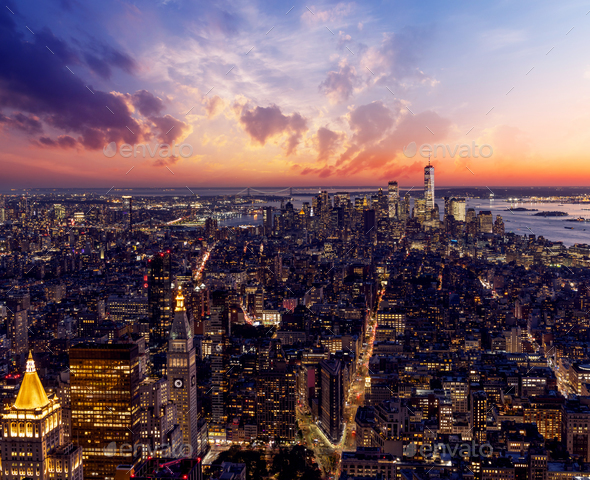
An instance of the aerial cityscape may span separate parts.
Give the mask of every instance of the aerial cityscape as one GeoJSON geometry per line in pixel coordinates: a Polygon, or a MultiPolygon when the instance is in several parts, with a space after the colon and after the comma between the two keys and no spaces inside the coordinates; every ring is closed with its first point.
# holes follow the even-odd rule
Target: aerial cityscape
{"type": "Polygon", "coordinates": [[[339,2],[276,5],[266,2],[82,2],[63,0],[41,3],[10,1],[0,13],[0,166],[0,480],[209,480],[590,480],[590,106],[590,6],[581,2],[508,4],[339,2]]]}

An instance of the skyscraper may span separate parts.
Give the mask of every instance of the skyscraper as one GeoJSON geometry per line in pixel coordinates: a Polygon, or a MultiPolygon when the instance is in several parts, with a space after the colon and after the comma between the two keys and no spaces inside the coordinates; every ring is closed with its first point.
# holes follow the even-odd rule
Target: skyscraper
{"type": "Polygon", "coordinates": [[[471,397],[471,416],[470,421],[474,440],[478,443],[484,443],[487,439],[487,423],[488,401],[486,393],[482,390],[472,392],[471,397]]]}
{"type": "Polygon", "coordinates": [[[199,444],[198,431],[198,422],[199,412],[197,401],[196,356],[196,351],[194,347],[192,329],[186,313],[184,298],[179,290],[176,300],[174,319],[170,332],[168,348],[168,380],[171,387],[171,401],[176,404],[178,421],[182,432],[183,446],[188,450],[189,444],[191,451],[184,453],[188,456],[200,453],[205,446],[199,444]]]}
{"type": "Polygon", "coordinates": [[[157,350],[164,348],[168,337],[172,316],[172,287],[171,264],[171,256],[170,252],[164,252],[156,255],[148,261],[148,302],[150,329],[150,344],[157,350]]]}
{"type": "Polygon", "coordinates": [[[341,362],[336,358],[331,360],[324,360],[320,362],[321,378],[321,387],[320,420],[320,426],[324,433],[334,442],[338,442],[343,431],[344,401],[342,379],[341,362]]]}
{"type": "Polygon", "coordinates": [[[481,233],[493,233],[493,216],[491,211],[480,211],[477,217],[478,225],[478,231],[481,233]]]}
{"type": "Polygon", "coordinates": [[[222,438],[225,436],[225,429],[227,422],[227,413],[225,407],[225,401],[228,390],[227,368],[225,354],[226,330],[225,326],[228,314],[225,308],[221,306],[212,306],[208,332],[210,334],[212,342],[211,363],[212,377],[211,375],[212,397],[212,414],[211,418],[212,422],[212,428],[210,428],[210,435],[222,438]]]}
{"type": "Polygon", "coordinates": [[[376,224],[376,219],[375,210],[370,209],[363,212],[363,222],[364,228],[363,232],[365,236],[377,233],[374,231],[376,224]]]}
{"type": "Polygon", "coordinates": [[[44,479],[83,480],[82,448],[64,442],[64,430],[61,407],[56,397],[49,399],[37,374],[32,354],[30,353],[27,361],[25,374],[15,403],[0,415],[0,421],[3,433],[0,439],[2,464],[1,479],[12,480],[27,478],[44,479]]]}
{"type": "Polygon", "coordinates": [[[131,343],[119,344],[80,344],[70,348],[71,398],[72,420],[72,441],[83,448],[84,468],[84,478],[114,480],[116,467],[121,464],[133,465],[139,456],[137,445],[140,431],[139,357],[137,344],[131,343]]]}
{"type": "Polygon", "coordinates": [[[401,203],[400,213],[399,216],[401,221],[405,222],[410,219],[410,211],[411,213],[410,204],[410,200],[411,198],[409,192],[404,195],[403,201],[401,203]]]}
{"type": "Polygon", "coordinates": [[[128,223],[128,228],[131,232],[133,223],[132,214],[132,196],[127,195],[122,197],[123,201],[123,219],[125,223],[128,223]]]}
{"type": "Polygon", "coordinates": [[[22,305],[8,300],[8,306],[7,329],[8,337],[11,342],[11,352],[15,357],[18,364],[22,366],[26,357],[26,353],[28,350],[28,309],[22,307],[22,305]]]}
{"type": "Polygon", "coordinates": [[[425,211],[428,218],[432,209],[434,209],[435,192],[434,181],[434,167],[430,163],[430,158],[429,163],[424,169],[424,189],[425,211]]]}
{"type": "Polygon", "coordinates": [[[264,234],[268,236],[272,234],[273,228],[273,208],[268,206],[264,207],[263,208],[263,222],[264,234]]]}
{"type": "MultiPolygon", "coordinates": [[[[465,198],[452,198],[449,203],[449,210],[448,214],[453,216],[456,221],[465,222],[466,218],[466,203],[465,198]]],[[[447,213],[445,210],[445,216],[447,213]]]]}
{"type": "Polygon", "coordinates": [[[504,235],[505,231],[505,225],[501,216],[502,215],[497,215],[493,227],[493,233],[497,235],[504,235]]]}
{"type": "Polygon", "coordinates": [[[395,219],[399,219],[399,200],[400,202],[398,182],[394,181],[390,181],[388,185],[388,214],[389,218],[395,219]]]}
{"type": "Polygon", "coordinates": [[[285,440],[293,440],[295,436],[295,409],[296,375],[283,359],[280,359],[267,368],[261,369],[256,379],[257,421],[259,435],[268,436],[271,440],[278,436],[285,440]]]}

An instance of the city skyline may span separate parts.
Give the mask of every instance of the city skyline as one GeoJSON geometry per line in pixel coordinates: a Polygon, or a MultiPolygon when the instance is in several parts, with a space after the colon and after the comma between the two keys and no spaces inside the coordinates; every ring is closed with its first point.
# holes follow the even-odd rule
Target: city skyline
{"type": "Polygon", "coordinates": [[[42,478],[126,480],[152,478],[243,480],[247,474],[269,479],[288,468],[311,480],[385,477],[457,478],[482,480],[544,478],[558,471],[557,480],[590,470],[590,434],[577,423],[590,421],[589,273],[590,253],[585,227],[590,195],[572,190],[526,208],[505,200],[476,202],[450,190],[436,190],[438,171],[429,163],[424,165],[422,184],[409,195],[395,179],[364,193],[322,190],[298,198],[289,191],[280,200],[254,189],[199,198],[195,196],[89,195],[44,193],[0,196],[0,397],[3,401],[2,479],[42,478]],[[525,221],[526,231],[517,232],[518,218],[525,221]]]}
{"type": "Polygon", "coordinates": [[[312,3],[259,0],[103,0],[99,2],[6,0],[0,14],[0,480],[590,480],[590,5],[587,0],[536,0],[477,2],[318,0],[312,3]]]}
{"type": "Polygon", "coordinates": [[[394,179],[412,184],[421,179],[421,156],[407,158],[403,149],[412,144],[446,145],[447,158],[433,158],[439,185],[578,185],[580,177],[589,173],[587,158],[590,66],[583,55],[590,33],[584,2],[503,4],[484,6],[465,3],[443,9],[437,3],[388,5],[327,2],[313,5],[294,4],[283,8],[256,2],[194,6],[180,2],[165,2],[159,5],[48,3],[39,8],[28,1],[1,11],[6,67],[0,82],[1,165],[4,173],[0,187],[92,187],[122,183],[132,186],[276,184],[286,176],[298,185],[341,185],[354,176],[357,186],[394,179]],[[126,158],[120,150],[123,143],[149,146],[144,158],[126,158]],[[475,158],[472,146],[488,144],[494,151],[490,158],[475,158]],[[463,35],[471,35],[470,43],[444,27],[460,21],[463,35]],[[173,151],[162,151],[156,144],[188,145],[173,151]],[[467,158],[462,158],[462,144],[471,149],[467,158]],[[118,152],[107,152],[112,141],[118,152]],[[545,107],[552,115],[540,114],[545,107]]]}

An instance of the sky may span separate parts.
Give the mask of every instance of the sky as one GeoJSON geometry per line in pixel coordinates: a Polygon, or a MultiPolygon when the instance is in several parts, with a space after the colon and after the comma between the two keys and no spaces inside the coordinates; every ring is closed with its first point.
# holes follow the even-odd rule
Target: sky
{"type": "Polygon", "coordinates": [[[588,185],[590,171],[590,3],[579,1],[507,1],[483,2],[388,1],[288,3],[244,0],[208,2],[190,0],[138,1],[102,0],[98,2],[10,0],[0,13],[0,188],[40,187],[301,186],[385,185],[393,179],[403,186],[420,185],[430,150],[438,186],[588,185]]]}

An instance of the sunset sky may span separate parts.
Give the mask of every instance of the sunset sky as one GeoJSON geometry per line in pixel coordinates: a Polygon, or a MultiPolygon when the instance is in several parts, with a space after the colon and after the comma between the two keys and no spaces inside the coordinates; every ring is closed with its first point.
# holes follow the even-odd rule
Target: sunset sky
{"type": "Polygon", "coordinates": [[[381,1],[301,3],[238,1],[48,1],[10,1],[0,10],[0,184],[1,188],[136,186],[293,186],[380,185],[396,179],[401,185],[420,184],[425,160],[419,155],[407,159],[402,149],[412,142],[456,146],[488,143],[494,151],[490,158],[448,158],[435,157],[436,185],[587,185],[590,176],[590,6],[587,1],[399,2],[381,1]],[[110,144],[187,144],[193,148],[190,157],[154,149],[154,158],[106,156],[103,149],[110,144]]]}

